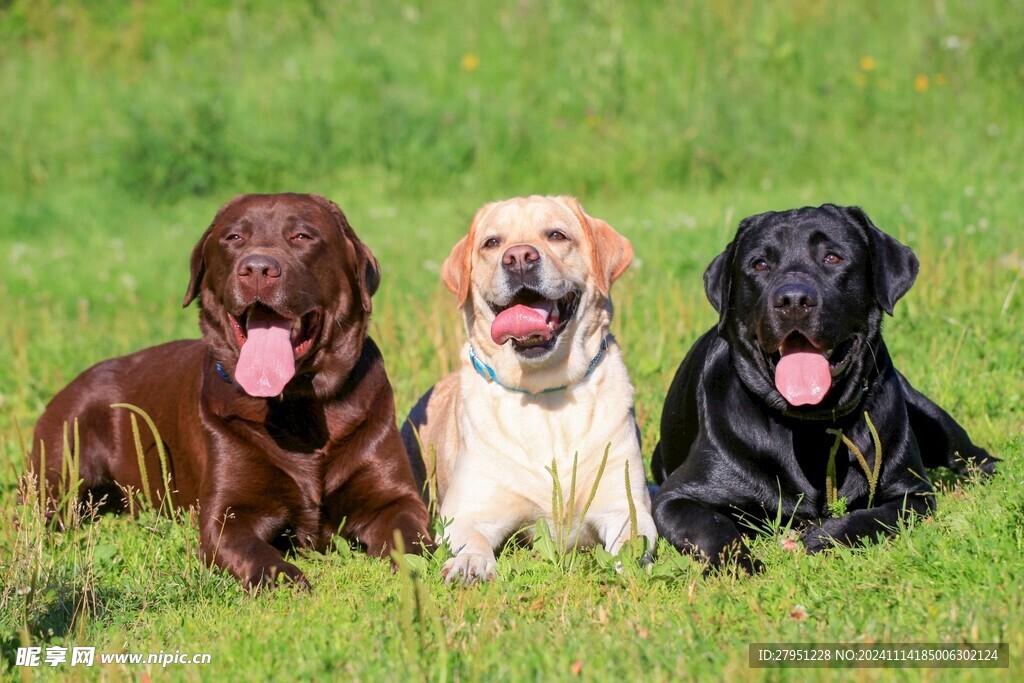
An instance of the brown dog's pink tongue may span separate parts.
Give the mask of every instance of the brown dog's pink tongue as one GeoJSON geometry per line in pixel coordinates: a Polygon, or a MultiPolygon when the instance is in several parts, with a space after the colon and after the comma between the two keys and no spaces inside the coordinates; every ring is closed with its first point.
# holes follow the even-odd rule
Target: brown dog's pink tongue
{"type": "Polygon", "coordinates": [[[511,339],[523,340],[533,337],[539,337],[544,340],[550,339],[552,332],[548,323],[554,301],[540,301],[528,306],[520,304],[511,307],[501,312],[492,323],[491,332],[492,339],[495,343],[500,345],[511,339]]]}
{"type": "Polygon", "coordinates": [[[247,394],[256,397],[273,397],[281,394],[285,386],[295,373],[295,360],[290,338],[292,321],[258,308],[250,313],[247,322],[247,339],[241,349],[235,371],[235,379],[247,394]]]}
{"type": "Polygon", "coordinates": [[[806,405],[815,405],[821,402],[831,387],[831,374],[828,360],[819,352],[801,350],[785,353],[777,364],[775,374],[775,383],[778,390],[792,406],[806,405]]]}

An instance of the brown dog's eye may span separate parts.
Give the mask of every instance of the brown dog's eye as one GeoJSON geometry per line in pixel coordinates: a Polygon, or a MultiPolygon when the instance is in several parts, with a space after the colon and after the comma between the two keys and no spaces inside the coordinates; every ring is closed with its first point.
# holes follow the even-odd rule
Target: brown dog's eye
{"type": "Polygon", "coordinates": [[[824,259],[824,263],[830,265],[835,265],[842,262],[844,260],[835,254],[829,252],[824,259]]]}
{"type": "Polygon", "coordinates": [[[492,249],[498,247],[500,244],[500,240],[496,237],[489,237],[482,245],[484,249],[492,249]]]}
{"type": "Polygon", "coordinates": [[[548,233],[547,237],[551,241],[567,241],[569,238],[560,230],[553,230],[548,233]]]}
{"type": "Polygon", "coordinates": [[[314,239],[313,236],[308,233],[304,232],[300,232],[293,235],[291,239],[298,241],[311,241],[314,239]]]}
{"type": "Polygon", "coordinates": [[[237,233],[230,233],[223,238],[226,241],[238,241],[243,239],[241,235],[237,233]]]}
{"type": "Polygon", "coordinates": [[[753,262],[752,266],[755,271],[761,272],[765,272],[769,271],[771,267],[765,259],[759,259],[753,262]]]}

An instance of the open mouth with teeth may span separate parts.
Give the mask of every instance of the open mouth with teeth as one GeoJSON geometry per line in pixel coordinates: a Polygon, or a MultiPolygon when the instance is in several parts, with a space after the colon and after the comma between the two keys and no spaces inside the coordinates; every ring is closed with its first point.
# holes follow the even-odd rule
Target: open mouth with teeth
{"type": "Polygon", "coordinates": [[[766,355],[770,366],[774,368],[775,387],[792,406],[820,404],[831,388],[833,379],[839,377],[848,367],[855,348],[859,342],[857,337],[851,337],[831,349],[824,349],[801,333],[794,331],[782,341],[777,351],[766,355]]]}
{"type": "Polygon", "coordinates": [[[262,304],[253,304],[246,309],[241,316],[231,316],[231,321],[240,350],[235,372],[235,380],[250,396],[269,397],[280,395],[288,381],[294,376],[296,361],[307,355],[310,351],[322,325],[323,316],[320,310],[316,309],[296,318],[287,317],[262,304]]]}
{"type": "Polygon", "coordinates": [[[553,349],[559,335],[565,328],[576,312],[579,301],[579,292],[573,289],[559,299],[547,299],[535,290],[524,288],[519,291],[508,304],[501,306],[488,302],[495,315],[491,328],[491,337],[496,344],[501,345],[511,340],[515,351],[525,357],[537,357],[553,349]]]}

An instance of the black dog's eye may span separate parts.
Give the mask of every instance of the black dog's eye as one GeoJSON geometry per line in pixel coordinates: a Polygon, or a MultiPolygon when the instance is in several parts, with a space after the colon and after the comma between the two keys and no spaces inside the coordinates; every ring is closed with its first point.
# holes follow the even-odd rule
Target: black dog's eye
{"type": "Polygon", "coordinates": [[[500,239],[496,237],[488,237],[484,242],[482,246],[485,249],[494,249],[500,245],[500,239]]]}
{"type": "Polygon", "coordinates": [[[844,260],[837,255],[833,253],[828,253],[824,258],[824,263],[830,265],[835,265],[842,262],[844,260]]]}
{"type": "Polygon", "coordinates": [[[755,271],[760,272],[765,272],[770,271],[771,267],[766,260],[762,259],[757,259],[752,263],[752,267],[755,271]]]}
{"type": "Polygon", "coordinates": [[[550,241],[567,241],[569,238],[560,230],[555,229],[548,232],[547,236],[550,241]]]}

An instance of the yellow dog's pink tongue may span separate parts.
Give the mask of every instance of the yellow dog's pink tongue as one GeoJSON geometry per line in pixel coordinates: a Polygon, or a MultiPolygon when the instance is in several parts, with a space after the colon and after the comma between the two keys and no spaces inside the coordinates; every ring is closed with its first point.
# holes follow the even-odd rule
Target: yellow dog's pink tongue
{"type": "Polygon", "coordinates": [[[273,397],[281,394],[285,386],[295,373],[295,364],[294,353],[290,339],[292,321],[258,308],[249,313],[247,324],[247,338],[241,349],[235,371],[235,379],[247,394],[256,397],[273,397]]]}
{"type": "Polygon", "coordinates": [[[495,343],[500,345],[511,339],[523,340],[535,337],[545,341],[551,338],[552,331],[548,323],[554,301],[540,301],[529,305],[515,305],[501,312],[492,323],[491,332],[492,339],[495,343]]]}
{"type": "Polygon", "coordinates": [[[831,387],[831,374],[828,360],[820,353],[802,350],[785,353],[776,366],[775,383],[778,390],[792,406],[815,405],[821,402],[831,387]]]}

